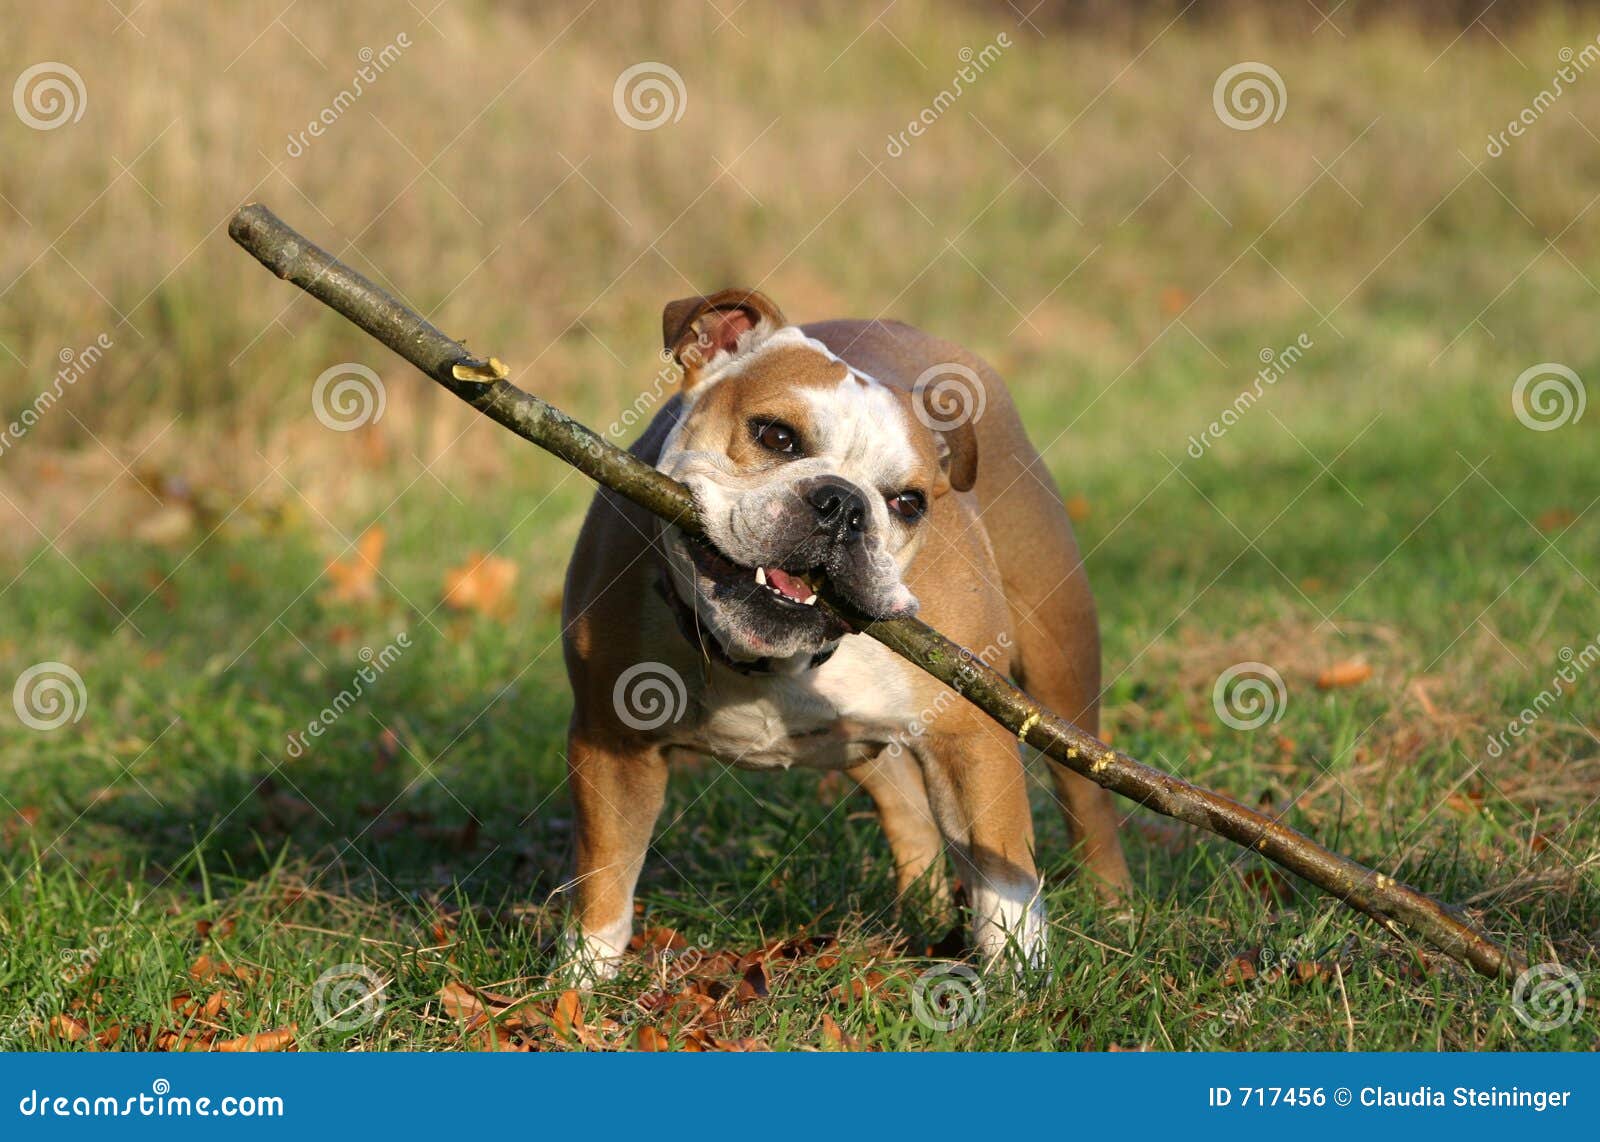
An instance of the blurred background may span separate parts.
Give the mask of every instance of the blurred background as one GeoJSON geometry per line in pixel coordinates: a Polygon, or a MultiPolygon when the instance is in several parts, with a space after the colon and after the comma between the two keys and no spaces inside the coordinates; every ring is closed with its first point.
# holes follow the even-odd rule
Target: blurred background
{"type": "MultiPolygon", "coordinates": [[[[236,206],[257,199],[547,398],[622,444],[660,400],[659,312],[666,301],[731,285],[760,286],[795,319],[894,316],[976,349],[1006,373],[1077,523],[1107,631],[1107,732],[1131,752],[1242,797],[1449,896],[1477,898],[1498,925],[1570,955],[1593,955],[1597,683],[1563,683],[1524,734],[1490,744],[1599,635],[1594,412],[1583,416],[1600,344],[1600,5],[1302,0],[1292,3],[817,2],[204,4],[84,0],[13,12],[0,56],[0,391],[0,681],[66,664],[68,718],[0,709],[0,777],[11,925],[50,916],[38,954],[129,918],[80,884],[124,878],[183,918],[292,874],[373,925],[409,929],[449,894],[542,904],[561,879],[568,838],[560,785],[567,698],[557,650],[560,577],[590,491],[580,478],[472,412],[231,245],[225,223],[236,206]],[[288,743],[401,630],[414,646],[303,759],[288,743]],[[1222,715],[1212,683],[1239,663],[1271,668],[1283,710],[1247,732],[1222,715]]],[[[869,822],[811,806],[812,776],[746,790],[744,777],[683,794],[647,889],[658,908],[747,896],[750,878],[796,877],[762,921],[780,929],[844,891],[877,916],[892,870],[869,822]],[[809,828],[870,871],[837,884],[790,851],[809,828]],[[724,851],[726,836],[756,837],[753,865],[724,851]]],[[[1136,817],[1129,843],[1148,890],[1193,911],[1177,954],[1204,977],[1253,921],[1209,902],[1231,853],[1195,853],[1136,817]]],[[[1501,1040],[1394,1024],[1390,1043],[1472,1045],[1501,1040]]],[[[260,916],[261,956],[308,952],[260,916]]],[[[1045,849],[1062,840],[1041,799],[1045,849]]]]}

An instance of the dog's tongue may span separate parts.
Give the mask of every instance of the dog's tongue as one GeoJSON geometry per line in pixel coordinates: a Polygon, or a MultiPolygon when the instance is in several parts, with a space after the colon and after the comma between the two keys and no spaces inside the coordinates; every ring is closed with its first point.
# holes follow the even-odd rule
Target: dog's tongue
{"type": "Polygon", "coordinates": [[[804,581],[778,568],[766,568],[765,572],[768,583],[786,597],[798,602],[804,602],[814,594],[811,589],[804,581]]]}

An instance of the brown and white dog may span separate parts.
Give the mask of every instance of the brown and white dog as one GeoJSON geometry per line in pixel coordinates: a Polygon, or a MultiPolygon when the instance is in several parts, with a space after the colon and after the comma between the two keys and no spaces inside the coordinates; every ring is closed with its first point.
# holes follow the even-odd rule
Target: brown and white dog
{"type": "MultiPolygon", "coordinates": [[[[668,304],[663,315],[665,345],[684,372],[681,388],[656,415],[632,453],[689,486],[708,537],[697,540],[605,490],[590,507],[568,571],[564,600],[565,656],[575,700],[567,753],[577,829],[576,923],[570,935],[575,967],[592,978],[613,975],[631,935],[635,889],[675,755],[704,755],[747,769],[800,766],[843,770],[871,795],[893,852],[901,893],[923,881],[945,892],[941,852],[948,845],[970,896],[974,945],[986,961],[1040,962],[1046,932],[1025,776],[1016,740],[973,706],[872,639],[850,631],[814,604],[821,578],[863,613],[879,618],[916,613],[1091,733],[1097,731],[1100,654],[1095,607],[1060,497],[997,374],[974,354],[902,324],[845,320],[795,327],[759,292],[733,289],[668,304]]],[[[1129,886],[1113,805],[1106,791],[1052,762],[1054,789],[1084,864],[1110,899],[1129,886]]]]}

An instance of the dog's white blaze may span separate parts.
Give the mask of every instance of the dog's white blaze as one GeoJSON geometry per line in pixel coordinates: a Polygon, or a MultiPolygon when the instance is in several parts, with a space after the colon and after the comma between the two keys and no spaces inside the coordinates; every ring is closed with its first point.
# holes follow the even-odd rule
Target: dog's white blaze
{"type": "Polygon", "coordinates": [[[866,375],[849,371],[834,389],[809,388],[803,394],[813,408],[813,451],[830,459],[838,473],[856,484],[867,496],[878,533],[888,535],[889,514],[880,492],[900,491],[917,471],[917,460],[903,408],[891,390],[866,375]]]}

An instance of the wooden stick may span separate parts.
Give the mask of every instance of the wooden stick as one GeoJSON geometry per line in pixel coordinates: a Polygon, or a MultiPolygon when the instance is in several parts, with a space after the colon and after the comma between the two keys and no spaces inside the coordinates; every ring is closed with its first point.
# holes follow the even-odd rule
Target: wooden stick
{"type": "MultiPolygon", "coordinates": [[[[956,691],[1053,760],[1161,814],[1195,825],[1254,851],[1398,933],[1402,927],[1489,978],[1509,979],[1525,969],[1525,961],[1420,891],[1340,855],[1268,817],[1226,797],[1145,765],[1105,744],[1039,704],[969,652],[918,619],[871,622],[825,591],[822,599],[855,628],[886,645],[956,691]]],[[[507,369],[493,358],[479,359],[384,290],[302,237],[261,204],[240,208],[228,226],[233,239],[279,277],[288,280],[339,313],[485,415],[677,527],[695,534],[702,533],[694,502],[685,487],[614,446],[552,406],[506,381],[507,369]]]]}

